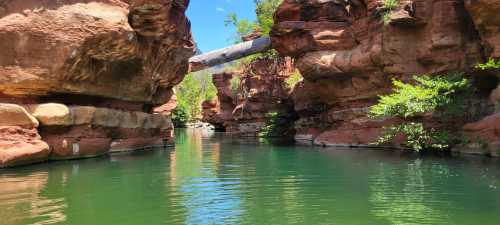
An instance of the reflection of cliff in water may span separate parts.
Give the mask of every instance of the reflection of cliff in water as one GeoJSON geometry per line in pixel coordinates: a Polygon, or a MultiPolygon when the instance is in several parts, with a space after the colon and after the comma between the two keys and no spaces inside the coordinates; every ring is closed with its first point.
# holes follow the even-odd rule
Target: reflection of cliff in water
{"type": "Polygon", "coordinates": [[[64,210],[67,206],[64,198],[54,198],[52,199],[42,195],[43,189],[47,186],[48,178],[48,172],[35,172],[24,176],[20,176],[0,175],[0,216],[2,223],[9,224],[31,224],[36,225],[49,224],[53,224],[66,221],[66,216],[64,210]]]}
{"type": "Polygon", "coordinates": [[[226,179],[220,176],[219,170],[220,158],[220,144],[209,142],[205,140],[213,135],[213,131],[205,129],[186,129],[176,132],[176,144],[175,151],[172,151],[170,157],[170,182],[166,184],[174,192],[182,193],[180,204],[184,206],[186,224],[241,224],[240,217],[242,211],[241,206],[240,182],[236,179],[226,179]]]}

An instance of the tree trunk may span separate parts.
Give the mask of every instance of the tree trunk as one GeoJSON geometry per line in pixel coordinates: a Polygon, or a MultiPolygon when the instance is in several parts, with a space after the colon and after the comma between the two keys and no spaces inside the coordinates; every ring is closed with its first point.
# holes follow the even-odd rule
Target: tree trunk
{"type": "Polygon", "coordinates": [[[251,55],[269,50],[271,47],[271,42],[269,37],[260,37],[260,38],[253,40],[234,45],[221,49],[210,52],[203,54],[191,57],[189,60],[190,68],[190,72],[200,71],[206,68],[225,63],[232,61],[251,55]]]}

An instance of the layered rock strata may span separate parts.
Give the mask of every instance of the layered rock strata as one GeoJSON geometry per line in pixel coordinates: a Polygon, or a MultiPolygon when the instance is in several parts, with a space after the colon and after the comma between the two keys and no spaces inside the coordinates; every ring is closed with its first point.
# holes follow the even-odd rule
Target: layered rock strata
{"type": "MultiPolygon", "coordinates": [[[[297,66],[305,79],[293,89],[292,98],[299,118],[295,123],[297,141],[308,144],[357,146],[372,143],[381,132],[381,128],[394,122],[390,119],[384,120],[374,120],[367,117],[368,108],[377,102],[377,96],[391,91],[391,79],[395,78],[409,81],[413,75],[430,74],[443,74],[459,71],[475,76],[474,66],[488,57],[498,57],[498,9],[500,1],[495,0],[473,1],[453,0],[428,0],[398,1],[398,7],[392,10],[385,8],[382,0],[327,1],[309,0],[285,0],[275,14],[275,24],[271,33],[273,47],[281,54],[295,58],[297,66]]],[[[474,110],[484,112],[492,111],[487,98],[480,96],[473,100],[479,102],[478,107],[474,110]]],[[[449,125],[456,126],[458,131],[465,121],[458,120],[449,125]]],[[[491,88],[478,86],[479,92],[489,92],[491,88]]],[[[487,142],[493,147],[493,139],[498,140],[496,136],[487,142]]],[[[482,78],[472,77],[480,84],[482,78]]],[[[464,129],[469,130],[473,127],[482,127],[470,125],[464,129]]]]}
{"type": "MultiPolygon", "coordinates": [[[[43,160],[76,158],[97,156],[112,151],[120,151],[170,143],[172,139],[172,127],[169,114],[165,109],[154,112],[154,108],[169,102],[173,95],[172,88],[182,80],[188,69],[188,58],[194,54],[194,46],[191,36],[189,22],[184,14],[189,1],[157,0],[91,0],[35,1],[8,0],[0,2],[0,95],[0,102],[13,103],[23,108],[39,122],[40,126],[22,127],[31,131],[26,138],[18,136],[18,143],[44,142],[50,153],[43,156],[43,160]]],[[[0,155],[23,150],[9,145],[0,145],[0,155]]],[[[17,127],[7,117],[0,117],[0,124],[17,127]]],[[[13,160],[0,163],[0,166],[18,165],[13,160]]],[[[11,139],[10,135],[2,131],[1,139],[11,139]]]]}
{"type": "Polygon", "coordinates": [[[205,121],[215,125],[216,127],[223,128],[229,133],[241,136],[258,136],[263,127],[266,126],[266,121],[269,113],[276,112],[284,124],[280,125],[285,130],[280,135],[286,136],[291,134],[293,129],[288,129],[290,124],[293,124],[294,115],[295,115],[292,104],[288,97],[290,89],[285,82],[295,70],[290,58],[270,58],[264,57],[256,60],[244,67],[244,70],[240,72],[215,74],[213,76],[213,82],[217,89],[218,93],[218,98],[214,101],[208,101],[203,103],[203,117],[205,121]],[[231,84],[231,79],[237,76],[236,83],[231,84]]]}

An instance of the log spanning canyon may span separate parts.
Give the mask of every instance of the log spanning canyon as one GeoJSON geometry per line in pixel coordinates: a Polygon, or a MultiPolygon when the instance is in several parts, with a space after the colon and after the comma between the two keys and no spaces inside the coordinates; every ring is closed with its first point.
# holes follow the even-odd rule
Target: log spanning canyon
{"type": "Polygon", "coordinates": [[[189,59],[190,68],[190,72],[194,72],[198,71],[214,66],[222,64],[236,60],[247,56],[266,51],[271,49],[271,41],[269,37],[261,37],[256,39],[248,41],[227,47],[222,49],[216,50],[206,53],[194,56],[189,59]]]}

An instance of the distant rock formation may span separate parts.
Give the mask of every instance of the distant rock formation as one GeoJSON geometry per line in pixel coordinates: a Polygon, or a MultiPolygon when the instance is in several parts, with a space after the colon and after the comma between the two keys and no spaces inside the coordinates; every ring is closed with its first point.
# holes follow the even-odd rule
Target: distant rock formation
{"type": "MultiPolygon", "coordinates": [[[[294,119],[293,104],[289,98],[290,89],[286,84],[286,80],[295,70],[290,58],[269,58],[263,57],[254,61],[247,66],[240,72],[213,74],[213,82],[217,89],[218,93],[218,98],[214,101],[207,101],[203,103],[203,120],[214,125],[215,127],[238,136],[258,136],[260,131],[266,124],[266,117],[269,112],[279,112],[286,124],[292,125],[294,119]],[[238,76],[240,80],[236,87],[231,87],[231,80],[234,76],[238,76]]],[[[281,134],[283,136],[292,135],[293,130],[286,127],[285,132],[281,134]]]]}
{"type": "Polygon", "coordinates": [[[173,94],[172,88],[182,80],[188,69],[188,58],[195,54],[194,44],[192,40],[189,21],[184,14],[189,1],[159,0],[76,0],[49,1],[4,0],[0,4],[0,102],[10,104],[2,104],[0,108],[0,167],[24,164],[47,160],[89,157],[105,154],[110,151],[123,151],[172,142],[172,125],[168,112],[154,113],[153,108],[168,103],[173,94]],[[24,118],[21,125],[16,118],[24,118]]]}

